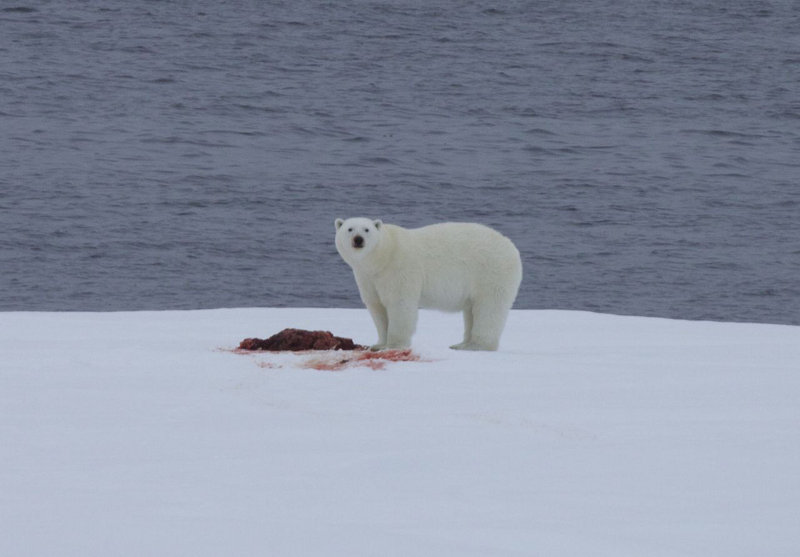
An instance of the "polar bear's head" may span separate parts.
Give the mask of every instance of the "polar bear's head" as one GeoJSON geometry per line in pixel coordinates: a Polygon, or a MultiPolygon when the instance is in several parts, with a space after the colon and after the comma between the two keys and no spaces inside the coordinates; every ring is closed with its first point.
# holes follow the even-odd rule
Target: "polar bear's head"
{"type": "Polygon", "coordinates": [[[378,244],[380,240],[382,221],[359,217],[344,220],[339,218],[335,220],[336,234],[336,247],[338,252],[347,263],[351,265],[360,261],[370,253],[378,244]]]}

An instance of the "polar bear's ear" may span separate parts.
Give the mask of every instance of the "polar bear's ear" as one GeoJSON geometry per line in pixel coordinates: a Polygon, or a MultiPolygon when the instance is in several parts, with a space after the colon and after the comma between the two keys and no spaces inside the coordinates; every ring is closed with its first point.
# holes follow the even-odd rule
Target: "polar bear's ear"
{"type": "Polygon", "coordinates": [[[340,218],[336,218],[338,219],[335,219],[335,226],[337,230],[341,227],[344,222],[344,220],[340,218]]]}
{"type": "Polygon", "coordinates": [[[374,220],[373,223],[376,229],[379,231],[383,223],[382,222],[380,219],[376,219],[378,220],[374,220]]]}

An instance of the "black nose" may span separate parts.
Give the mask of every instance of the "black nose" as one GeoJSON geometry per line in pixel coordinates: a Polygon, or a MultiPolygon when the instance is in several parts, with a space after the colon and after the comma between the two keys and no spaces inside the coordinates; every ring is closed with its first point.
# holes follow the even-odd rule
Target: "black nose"
{"type": "Polygon", "coordinates": [[[359,236],[355,236],[353,239],[353,243],[354,247],[359,248],[363,247],[364,241],[363,237],[359,236]]]}

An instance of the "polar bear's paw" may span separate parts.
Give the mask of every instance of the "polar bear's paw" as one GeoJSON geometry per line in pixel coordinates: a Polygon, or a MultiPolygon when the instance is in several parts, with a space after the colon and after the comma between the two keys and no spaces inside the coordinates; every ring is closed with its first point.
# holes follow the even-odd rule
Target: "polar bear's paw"
{"type": "Polygon", "coordinates": [[[480,351],[496,351],[498,346],[490,345],[486,345],[478,343],[472,342],[464,342],[450,346],[451,349],[457,350],[480,351]]]}

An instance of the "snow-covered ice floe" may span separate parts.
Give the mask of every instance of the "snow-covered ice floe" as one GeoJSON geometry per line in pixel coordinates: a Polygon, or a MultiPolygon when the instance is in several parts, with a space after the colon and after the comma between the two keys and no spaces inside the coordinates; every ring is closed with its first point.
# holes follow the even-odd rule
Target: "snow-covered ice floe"
{"type": "Polygon", "coordinates": [[[207,555],[663,556],[796,556],[800,549],[800,327],[681,321],[561,311],[512,311],[499,353],[456,352],[446,348],[461,337],[460,316],[422,312],[413,347],[419,361],[389,362],[380,370],[358,365],[334,372],[309,369],[302,355],[233,353],[244,337],[267,336],[287,327],[328,330],[368,345],[375,332],[366,310],[318,309],[233,309],[223,310],[110,313],[0,313],[0,449],[0,555],[82,556],[207,555]]]}

